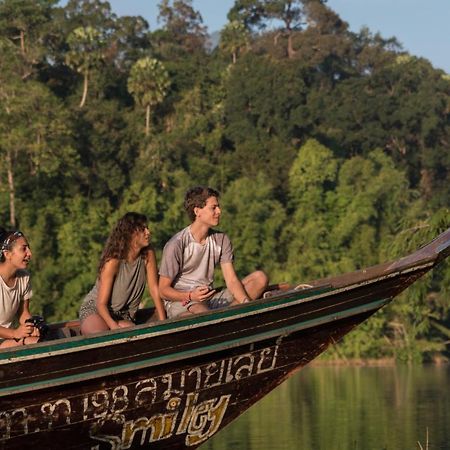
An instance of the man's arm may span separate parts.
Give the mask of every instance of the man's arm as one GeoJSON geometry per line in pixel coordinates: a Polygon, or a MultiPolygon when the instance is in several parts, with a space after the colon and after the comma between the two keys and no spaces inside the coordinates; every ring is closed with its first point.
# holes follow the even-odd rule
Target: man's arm
{"type": "Polygon", "coordinates": [[[176,289],[171,286],[172,281],[170,278],[160,275],[159,282],[159,289],[161,297],[167,300],[172,301],[178,301],[183,303],[187,303],[191,301],[201,302],[207,300],[214,295],[215,291],[210,289],[206,286],[199,286],[194,289],[190,291],[181,291],[176,289]]]}
{"type": "Polygon", "coordinates": [[[159,280],[159,292],[161,297],[166,300],[171,301],[187,302],[190,301],[190,292],[186,291],[180,291],[175,289],[171,286],[172,280],[165,276],[160,275],[159,280]]]}
{"type": "Polygon", "coordinates": [[[227,288],[229,289],[237,303],[244,303],[250,300],[250,297],[246,291],[243,284],[238,277],[235,271],[234,266],[232,262],[221,263],[221,267],[227,288]]]}

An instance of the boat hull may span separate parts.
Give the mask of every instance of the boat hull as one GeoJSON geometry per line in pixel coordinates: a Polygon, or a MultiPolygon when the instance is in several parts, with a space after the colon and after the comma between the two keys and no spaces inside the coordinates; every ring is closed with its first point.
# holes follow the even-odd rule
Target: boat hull
{"type": "Polygon", "coordinates": [[[3,410],[0,414],[0,448],[9,449],[48,448],[88,449],[163,448],[196,448],[229,423],[282,382],[295,371],[307,364],[371,314],[367,312],[332,323],[328,323],[282,336],[270,338],[255,344],[247,344],[217,353],[195,356],[186,360],[181,364],[175,363],[108,376],[102,380],[100,386],[97,380],[66,384],[58,390],[50,388],[3,398],[1,402],[3,410]]]}

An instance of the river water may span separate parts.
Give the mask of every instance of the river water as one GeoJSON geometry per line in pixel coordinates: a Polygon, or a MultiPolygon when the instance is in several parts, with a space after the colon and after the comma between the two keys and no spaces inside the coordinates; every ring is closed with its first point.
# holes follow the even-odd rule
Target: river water
{"type": "Polygon", "coordinates": [[[450,449],[450,366],[388,367],[313,367],[301,370],[202,446],[202,450],[390,450],[450,449]]]}

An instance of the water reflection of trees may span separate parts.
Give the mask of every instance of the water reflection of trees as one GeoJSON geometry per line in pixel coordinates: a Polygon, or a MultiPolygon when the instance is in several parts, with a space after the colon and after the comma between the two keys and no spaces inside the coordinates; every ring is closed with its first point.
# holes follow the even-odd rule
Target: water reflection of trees
{"type": "Polygon", "coordinates": [[[450,367],[403,367],[315,367],[305,369],[282,385],[205,445],[205,449],[288,450],[293,449],[346,450],[375,449],[392,450],[417,448],[417,441],[425,443],[427,427],[429,434],[430,448],[444,448],[450,441],[450,393],[448,389],[450,382],[450,367]]]}

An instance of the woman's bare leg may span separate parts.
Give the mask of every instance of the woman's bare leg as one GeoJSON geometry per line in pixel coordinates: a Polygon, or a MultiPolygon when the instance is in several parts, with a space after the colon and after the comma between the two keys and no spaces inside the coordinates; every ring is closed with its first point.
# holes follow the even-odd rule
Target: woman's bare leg
{"type": "Polygon", "coordinates": [[[87,335],[95,333],[109,330],[108,326],[101,316],[97,314],[92,314],[82,320],[80,328],[82,335],[87,335]]]}
{"type": "Polygon", "coordinates": [[[7,339],[3,341],[0,345],[0,348],[6,348],[30,344],[37,343],[39,338],[34,336],[30,336],[25,338],[18,341],[17,341],[13,339],[7,339]]]}
{"type": "Polygon", "coordinates": [[[120,320],[119,319],[118,324],[120,328],[125,328],[134,326],[134,323],[128,320],[120,320]]]}

